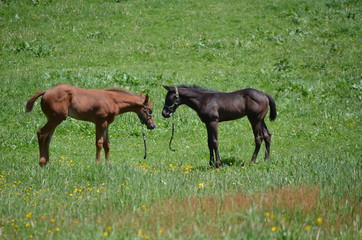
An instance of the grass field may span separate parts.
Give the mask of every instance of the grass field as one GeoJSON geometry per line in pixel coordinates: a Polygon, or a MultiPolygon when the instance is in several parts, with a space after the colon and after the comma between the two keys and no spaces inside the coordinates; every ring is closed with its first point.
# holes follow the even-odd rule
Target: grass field
{"type": "Polygon", "coordinates": [[[362,146],[360,138],[362,134],[362,55],[361,32],[362,2],[358,0],[289,0],[261,1],[173,0],[0,0],[0,147],[0,239],[312,239],[362,239],[362,146]],[[111,163],[95,164],[95,127],[90,123],[68,119],[57,128],[50,146],[50,164],[43,168],[38,166],[38,147],[36,132],[46,121],[37,102],[32,113],[25,115],[25,104],[35,91],[47,89],[61,83],[87,88],[122,87],[136,93],[145,92],[151,96],[157,127],[152,131],[147,131],[148,158],[144,160],[142,133],[144,128],[133,113],[122,114],[110,127],[111,163]],[[161,114],[166,92],[161,85],[196,84],[206,88],[229,92],[252,86],[275,97],[278,111],[276,122],[266,122],[273,135],[270,161],[264,163],[262,150],[255,165],[249,165],[254,145],[253,135],[247,118],[219,125],[219,142],[223,168],[209,169],[206,129],[193,110],[185,106],[179,108],[173,119],[164,119],[161,114]],[[168,149],[172,120],[176,124],[173,143],[174,153],[168,149]]]}

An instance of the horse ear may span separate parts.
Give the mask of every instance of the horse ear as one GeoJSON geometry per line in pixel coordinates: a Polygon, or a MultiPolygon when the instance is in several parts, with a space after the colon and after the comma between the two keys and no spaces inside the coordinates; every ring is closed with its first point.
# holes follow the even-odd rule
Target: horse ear
{"type": "Polygon", "coordinates": [[[163,85],[164,88],[168,91],[173,91],[174,89],[175,88],[171,86],[167,86],[163,85]]]}
{"type": "Polygon", "coordinates": [[[146,94],[145,99],[145,103],[148,103],[149,101],[149,96],[150,95],[146,94]]]}
{"type": "Polygon", "coordinates": [[[164,86],[166,85],[162,86],[168,91],[172,91],[172,87],[170,86],[164,86]]]}
{"type": "Polygon", "coordinates": [[[141,91],[140,95],[144,100],[145,96],[144,95],[141,91]]]}

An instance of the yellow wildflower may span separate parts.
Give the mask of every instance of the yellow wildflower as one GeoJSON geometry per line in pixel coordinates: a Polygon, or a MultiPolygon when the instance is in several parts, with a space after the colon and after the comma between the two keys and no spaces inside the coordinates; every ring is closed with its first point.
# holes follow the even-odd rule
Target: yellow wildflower
{"type": "Polygon", "coordinates": [[[30,212],[25,216],[28,218],[32,218],[33,216],[32,212],[30,212]]]}
{"type": "Polygon", "coordinates": [[[308,224],[306,227],[305,225],[305,230],[308,231],[310,230],[310,226],[308,224]]]}
{"type": "Polygon", "coordinates": [[[277,227],[274,226],[272,229],[273,232],[277,231],[277,227]]]}
{"type": "Polygon", "coordinates": [[[322,223],[322,218],[320,217],[319,218],[318,217],[316,221],[320,226],[322,223]]]}

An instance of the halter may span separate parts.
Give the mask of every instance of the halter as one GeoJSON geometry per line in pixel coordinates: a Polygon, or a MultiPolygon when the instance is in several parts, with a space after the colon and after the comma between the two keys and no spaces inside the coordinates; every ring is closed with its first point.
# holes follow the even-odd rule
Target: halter
{"type": "Polygon", "coordinates": [[[168,106],[167,107],[167,108],[170,112],[171,114],[174,113],[180,102],[180,99],[178,89],[179,88],[175,87],[176,94],[175,99],[172,105],[168,106]]]}
{"type": "Polygon", "coordinates": [[[141,123],[141,124],[145,124],[147,121],[153,117],[153,113],[152,115],[146,107],[146,105],[144,105],[142,111],[140,115],[138,116],[141,123]],[[147,116],[143,121],[142,118],[144,115],[145,113],[147,116]]]}

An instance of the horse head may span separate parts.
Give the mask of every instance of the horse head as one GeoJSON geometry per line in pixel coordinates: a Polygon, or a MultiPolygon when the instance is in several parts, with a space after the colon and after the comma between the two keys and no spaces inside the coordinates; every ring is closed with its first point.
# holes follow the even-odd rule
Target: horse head
{"type": "Polygon", "coordinates": [[[140,95],[143,100],[143,106],[140,110],[140,112],[138,115],[141,122],[141,123],[146,125],[148,129],[152,130],[153,129],[156,127],[155,122],[153,116],[153,109],[151,104],[150,103],[148,94],[147,93],[145,97],[141,92],[141,95],[140,95]]]}
{"type": "Polygon", "coordinates": [[[163,117],[168,118],[175,112],[177,108],[180,104],[180,99],[178,89],[177,87],[169,86],[163,86],[168,92],[165,98],[165,102],[162,113],[163,117]]]}

